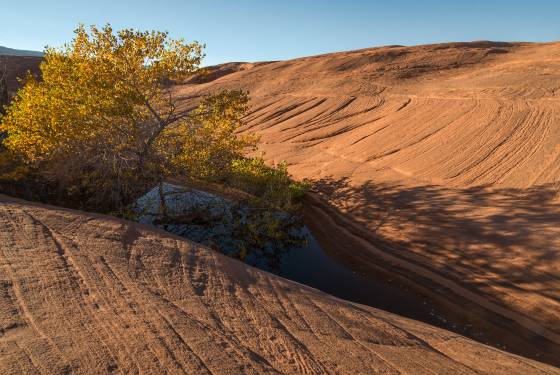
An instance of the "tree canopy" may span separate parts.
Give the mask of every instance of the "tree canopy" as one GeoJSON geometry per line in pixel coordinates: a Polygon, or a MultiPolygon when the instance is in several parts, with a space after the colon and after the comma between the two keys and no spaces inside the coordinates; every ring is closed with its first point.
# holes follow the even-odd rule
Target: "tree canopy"
{"type": "Polygon", "coordinates": [[[0,121],[0,130],[8,134],[3,144],[26,165],[33,168],[46,178],[59,184],[66,192],[85,195],[91,205],[121,206],[134,197],[134,192],[160,181],[170,174],[187,178],[211,177],[228,170],[233,160],[240,157],[245,149],[255,144],[255,138],[249,135],[241,136],[236,134],[248,101],[247,93],[237,91],[226,91],[204,99],[194,111],[180,111],[172,84],[198,72],[203,55],[203,46],[198,43],[171,39],[167,32],[151,31],[146,32],[127,29],[116,32],[108,25],[102,28],[79,26],[72,41],[61,48],[47,48],[41,67],[41,80],[29,76],[0,121]]]}

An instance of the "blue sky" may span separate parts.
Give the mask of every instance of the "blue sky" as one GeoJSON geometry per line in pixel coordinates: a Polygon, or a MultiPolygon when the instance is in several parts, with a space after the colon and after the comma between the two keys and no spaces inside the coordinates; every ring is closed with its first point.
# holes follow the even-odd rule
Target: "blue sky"
{"type": "Polygon", "coordinates": [[[126,28],[167,30],[175,37],[207,43],[205,66],[228,61],[253,61],[285,59],[329,52],[392,44],[410,45],[450,41],[489,40],[512,41],[545,41],[560,40],[560,0],[485,0],[455,1],[419,0],[379,1],[245,0],[228,1],[130,0],[27,0],[23,1],[8,1],[0,6],[0,44],[11,48],[41,50],[45,45],[58,46],[70,40],[77,23],[102,25],[110,22],[114,28],[126,28]]]}

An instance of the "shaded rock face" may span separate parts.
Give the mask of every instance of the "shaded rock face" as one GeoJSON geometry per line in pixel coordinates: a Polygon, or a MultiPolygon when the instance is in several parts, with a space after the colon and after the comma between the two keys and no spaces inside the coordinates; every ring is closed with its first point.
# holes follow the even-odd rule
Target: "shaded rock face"
{"type": "MultiPolygon", "coordinates": [[[[6,107],[9,103],[9,99],[6,78],[6,72],[0,69],[0,117],[6,113],[6,107]]],[[[6,149],[4,148],[3,142],[6,137],[6,133],[1,131],[0,132],[0,152],[6,149]]]]}
{"type": "Polygon", "coordinates": [[[7,84],[6,79],[6,71],[0,69],[0,115],[5,114],[5,106],[8,105],[9,101],[7,84]]]}
{"type": "Polygon", "coordinates": [[[336,299],[318,291],[253,268],[186,240],[144,225],[103,216],[39,205],[0,196],[0,374],[53,373],[100,374],[105,373],[282,374],[364,374],[377,373],[400,374],[560,374],[558,369],[479,344],[456,334],[374,309],[336,299]]]}
{"type": "Polygon", "coordinates": [[[37,77],[40,76],[39,66],[42,60],[42,57],[30,56],[17,56],[1,55],[0,53],[0,71],[5,72],[5,77],[7,90],[10,97],[22,86],[18,79],[25,79],[28,73],[28,72],[37,77]]]}
{"type": "MultiPolygon", "coordinates": [[[[258,133],[262,139],[259,149],[270,163],[286,160],[294,177],[315,179],[317,192],[347,220],[343,226],[324,221],[332,234],[349,228],[375,248],[401,260],[407,274],[428,273],[442,285],[441,275],[461,287],[456,290],[464,297],[474,290],[476,302],[529,328],[537,337],[543,335],[560,347],[560,226],[560,162],[560,44],[474,42],[410,47],[396,46],[351,51],[270,63],[231,73],[207,83],[182,85],[175,88],[186,99],[225,88],[242,88],[250,91],[252,102],[243,131],[258,133]]],[[[382,263],[376,255],[359,247],[351,249],[373,263],[382,263]]]]}

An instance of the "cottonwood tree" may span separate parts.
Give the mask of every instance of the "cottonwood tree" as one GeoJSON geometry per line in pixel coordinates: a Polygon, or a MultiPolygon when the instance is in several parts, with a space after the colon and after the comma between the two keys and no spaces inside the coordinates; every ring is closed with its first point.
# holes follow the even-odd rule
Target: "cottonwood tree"
{"type": "Polygon", "coordinates": [[[235,135],[248,101],[246,93],[232,91],[205,98],[196,110],[188,112],[179,111],[172,84],[197,72],[201,63],[203,46],[197,43],[171,39],[167,33],[156,31],[144,32],[127,29],[116,32],[108,25],[100,29],[94,26],[88,30],[83,26],[78,27],[72,42],[60,48],[47,48],[41,68],[42,81],[29,76],[24,87],[18,92],[0,125],[0,130],[8,133],[4,144],[26,164],[57,184],[67,193],[88,197],[87,204],[97,209],[112,209],[129,203],[137,193],[170,175],[188,178],[208,177],[220,173],[248,147],[254,145],[255,137],[235,135]]]}

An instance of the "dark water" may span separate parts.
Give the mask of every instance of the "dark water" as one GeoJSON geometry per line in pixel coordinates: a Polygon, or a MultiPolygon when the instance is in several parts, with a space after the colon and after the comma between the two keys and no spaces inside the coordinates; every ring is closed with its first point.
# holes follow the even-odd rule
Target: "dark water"
{"type": "MultiPolygon", "coordinates": [[[[504,350],[558,366],[560,362],[558,354],[560,348],[555,344],[502,317],[476,306],[464,307],[450,306],[433,297],[411,289],[391,274],[383,271],[361,274],[335,260],[324,251],[316,239],[309,232],[309,244],[306,248],[293,249],[282,257],[280,267],[275,273],[283,277],[317,289],[342,299],[377,308],[452,331],[488,345],[504,350]]],[[[443,291],[436,291],[441,295],[443,291]]]]}
{"type": "Polygon", "coordinates": [[[275,273],[283,277],[317,289],[342,299],[374,307],[403,316],[412,318],[440,326],[458,326],[445,317],[422,296],[399,284],[390,278],[377,275],[362,275],[338,263],[323,251],[316,239],[309,232],[309,244],[306,248],[293,249],[283,256],[279,269],[275,273]]]}
{"type": "MultiPolygon", "coordinates": [[[[556,344],[547,341],[524,328],[476,306],[465,307],[452,301],[453,297],[447,292],[436,286],[430,286],[419,280],[409,280],[408,275],[400,275],[398,270],[390,270],[383,263],[367,269],[367,274],[362,274],[347,266],[344,258],[335,260],[324,249],[331,250],[338,254],[338,243],[329,238],[328,234],[321,236],[320,228],[315,228],[323,246],[314,238],[308,229],[303,229],[309,240],[308,245],[302,248],[295,248],[282,255],[279,268],[273,272],[283,277],[317,289],[342,299],[377,308],[453,331],[481,342],[525,356],[558,365],[560,361],[557,355],[560,349],[556,344]]],[[[203,208],[209,203],[218,201],[219,205],[213,204],[227,211],[229,206],[226,200],[208,193],[196,191],[186,191],[182,188],[170,185],[164,187],[169,190],[167,200],[168,208],[183,213],[199,206],[203,208]]],[[[228,248],[230,236],[233,226],[226,221],[224,225],[199,228],[195,225],[187,224],[167,225],[159,226],[166,230],[194,241],[204,243],[210,233],[210,239],[221,233],[226,242],[221,244],[221,248],[228,248]]],[[[149,195],[159,195],[159,190],[154,190],[146,195],[145,202],[139,199],[139,206],[144,208],[142,212],[159,209],[158,198],[149,195]]],[[[271,272],[270,267],[266,261],[246,259],[247,263],[271,272]]],[[[152,215],[144,215],[139,221],[154,224],[152,215]]]]}

